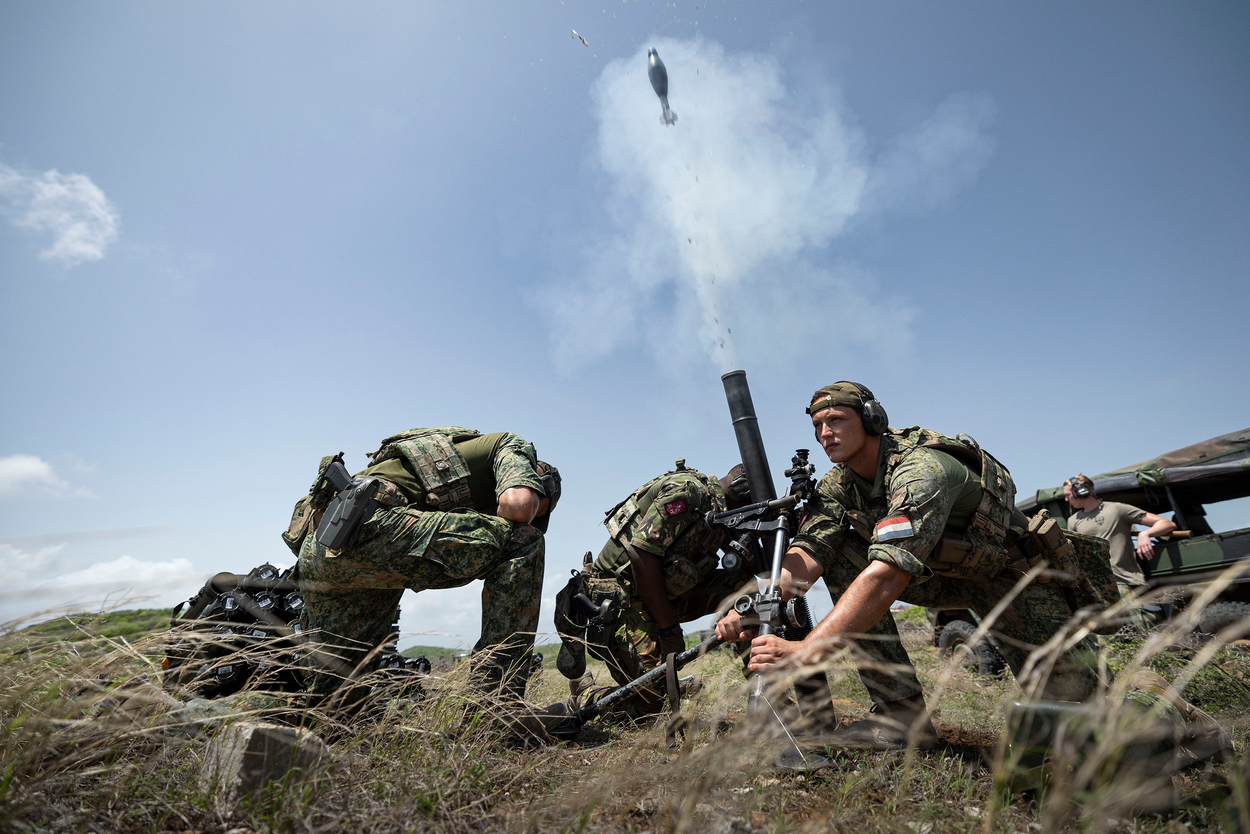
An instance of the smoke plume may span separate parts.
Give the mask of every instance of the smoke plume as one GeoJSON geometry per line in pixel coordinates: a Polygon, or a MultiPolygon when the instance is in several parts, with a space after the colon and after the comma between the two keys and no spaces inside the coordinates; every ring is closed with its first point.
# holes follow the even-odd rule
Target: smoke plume
{"type": "Polygon", "coordinates": [[[889,143],[875,165],[865,138],[828,82],[807,81],[797,87],[772,55],[729,54],[716,42],[660,40],[629,58],[608,63],[592,90],[600,118],[595,162],[608,186],[607,210],[615,227],[608,233],[586,230],[584,258],[577,273],[553,280],[540,301],[551,321],[556,362],[567,370],[586,365],[642,340],[658,355],[705,352],[723,371],[737,366],[746,353],[754,366],[793,357],[796,352],[866,341],[882,317],[892,317],[894,338],[888,348],[906,350],[908,311],[875,298],[871,272],[831,255],[830,247],[864,211],[928,207],[944,198],[983,166],[990,146],[982,127],[989,109],[968,98],[945,104],[918,129],[889,143]],[[672,128],[660,124],[660,104],[647,79],[646,49],[655,44],[669,71],[669,101],[682,117],[672,128]]]}

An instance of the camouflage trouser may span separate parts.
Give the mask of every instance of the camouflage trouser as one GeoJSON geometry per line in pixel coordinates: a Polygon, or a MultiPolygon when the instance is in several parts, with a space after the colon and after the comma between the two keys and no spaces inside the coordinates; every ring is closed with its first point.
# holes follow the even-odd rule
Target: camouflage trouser
{"type": "MultiPolygon", "coordinates": [[[[659,627],[636,598],[622,613],[606,637],[605,644],[588,643],[591,655],[605,661],[614,681],[619,685],[626,684],[664,662],[660,649],[659,627]]],[[[754,577],[743,571],[715,570],[691,590],[677,599],[669,600],[679,623],[690,622],[720,610],[740,594],[746,582],[752,590],[756,583],[754,577]]],[[[612,707],[611,715],[618,718],[639,719],[658,713],[664,709],[666,699],[664,686],[644,688],[612,707]]],[[[593,569],[586,586],[592,598],[596,592],[617,592],[620,599],[630,599],[630,589],[611,575],[596,574],[593,569]]],[[[592,703],[612,688],[605,687],[592,690],[586,697],[586,704],[592,703]]],[[[587,640],[593,640],[595,634],[590,630],[587,640]]]]}
{"type": "MultiPolygon", "coordinates": [[[[1025,588],[999,616],[990,630],[1014,674],[1019,674],[1032,650],[1048,641],[1074,614],[1061,588],[1035,584],[1025,588]]],[[[921,687],[909,657],[902,644],[893,615],[888,612],[855,643],[859,656],[867,655],[868,662],[860,665],[859,674],[874,703],[881,704],[921,694],[921,687]]],[[[980,580],[935,576],[923,582],[909,585],[898,599],[911,604],[930,608],[967,609],[984,618],[1011,590],[1018,578],[1005,572],[997,577],[980,580]]],[[[1059,659],[1038,695],[1046,699],[1080,701],[1092,694],[1097,683],[1096,640],[1088,636],[1078,647],[1059,659]]],[[[861,571],[841,553],[823,576],[835,603],[861,571]]],[[[867,542],[849,534],[842,547],[863,550],[854,555],[867,561],[867,542]]]]}
{"type": "Polygon", "coordinates": [[[474,661],[479,682],[494,687],[507,679],[512,695],[524,690],[526,675],[509,673],[526,668],[539,618],[544,561],[544,536],[534,527],[471,511],[449,513],[399,508],[378,510],[362,526],[354,543],[334,556],[308,535],[299,553],[299,573],[305,601],[304,627],[317,642],[310,653],[310,690],[320,694],[332,693],[346,678],[355,678],[377,667],[376,649],[388,641],[400,597],[406,588],[416,591],[459,587],[483,579],[481,634],[472,652],[490,651],[474,661]]]}

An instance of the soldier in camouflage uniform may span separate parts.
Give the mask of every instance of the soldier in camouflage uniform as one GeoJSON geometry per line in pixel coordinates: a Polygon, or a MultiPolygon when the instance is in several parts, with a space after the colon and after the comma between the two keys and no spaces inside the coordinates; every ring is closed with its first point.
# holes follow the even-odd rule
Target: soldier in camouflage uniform
{"type": "Polygon", "coordinates": [[[320,479],[297,507],[291,530],[284,536],[290,545],[299,540],[299,575],[305,601],[304,628],[318,641],[310,655],[310,690],[326,695],[377,666],[379,648],[388,641],[402,591],[460,587],[482,579],[482,631],[474,649],[475,676],[481,685],[516,696],[524,693],[528,657],[538,623],[544,562],[543,534],[559,496],[559,476],[554,467],[537,460],[533,445],[514,433],[481,434],[467,428],[413,429],[385,439],[363,475],[383,481],[376,498],[381,506],[362,522],[354,539],[339,551],[328,551],[313,535],[326,499],[320,479]]]}
{"type": "MultiPolygon", "coordinates": [[[[741,464],[720,480],[689,468],[679,459],[676,469],[648,482],[606,513],[605,523],[610,537],[595,560],[558,595],[556,621],[563,643],[556,665],[568,679],[575,697],[580,694],[577,680],[585,671],[585,644],[589,644],[591,654],[605,661],[615,682],[626,684],[664,661],[666,655],[686,648],[681,625],[715,612],[754,578],[748,566],[742,563],[731,569],[721,569],[718,551],[728,543],[726,533],[706,526],[703,514],[740,506],[749,500],[749,487],[741,464]],[[614,601],[605,622],[578,617],[570,598],[581,591],[598,604],[607,599],[614,601]]],[[[660,712],[664,703],[660,691],[645,688],[613,709],[616,716],[637,719],[660,712]]],[[[604,686],[585,693],[586,704],[592,703],[612,688],[604,686]]]]}
{"type": "MultiPolygon", "coordinates": [[[[821,481],[807,518],[783,559],[783,583],[812,582],[823,576],[836,607],[801,643],[771,635],[753,639],[748,666],[753,671],[769,670],[793,655],[798,662],[814,662],[856,640],[859,657],[868,656],[859,673],[886,728],[905,728],[922,747],[936,742],[919,683],[889,610],[897,599],[923,607],[970,609],[982,618],[1010,594],[1018,580],[1043,558],[1059,569],[1043,580],[1030,583],[1004,607],[991,628],[1013,673],[1019,675],[1033,649],[1044,644],[1065,626],[1079,607],[1114,603],[1117,593],[1102,540],[1069,532],[1056,535],[1061,545],[1043,542],[1044,518],[1026,519],[1013,505],[1015,488],[1008,470],[968,438],[951,438],[921,428],[889,429],[885,411],[866,387],[843,381],[817,390],[808,407],[818,440],[835,466],[821,481]]],[[[1049,700],[1078,701],[1088,698],[1096,688],[1096,645],[1091,635],[1055,663],[1036,695],[1049,700]]],[[[1226,745],[1227,735],[1204,713],[1187,704],[1181,713],[1209,752],[1226,745]]],[[[1147,685],[1136,685],[1128,698],[1175,719],[1175,709],[1147,685]]],[[[748,636],[736,612],[730,612],[717,626],[718,637],[737,640],[748,636]]],[[[871,736],[881,741],[880,725],[871,736]]]]}
{"type": "MultiPolygon", "coordinates": [[[[927,739],[933,738],[920,686],[888,608],[897,600],[933,608],[965,608],[985,617],[1038,558],[1022,547],[1028,522],[1012,504],[1015,489],[1007,469],[969,440],[951,438],[918,428],[889,429],[885,413],[866,388],[843,381],[816,391],[809,408],[817,438],[836,466],[822,479],[808,517],[783,560],[787,581],[813,581],[822,576],[838,605],[802,644],[771,636],[754,640],[749,667],[764,670],[801,650],[812,660],[851,641],[851,635],[867,635],[856,648],[874,662],[863,664],[859,673],[879,713],[918,727],[927,739]]],[[[1073,615],[1070,594],[1053,584],[1032,583],[998,617],[993,631],[1013,672],[1020,672],[1032,648],[1047,642],[1073,615]]],[[[1094,643],[1088,640],[1053,670],[1044,688],[1048,697],[1080,701],[1093,691],[1096,681],[1091,661],[1094,643]]],[[[742,637],[738,615],[732,613],[718,625],[718,635],[735,639],[742,637]]],[[[1098,543],[1075,538],[1082,551],[1098,554],[1098,543]]]]}

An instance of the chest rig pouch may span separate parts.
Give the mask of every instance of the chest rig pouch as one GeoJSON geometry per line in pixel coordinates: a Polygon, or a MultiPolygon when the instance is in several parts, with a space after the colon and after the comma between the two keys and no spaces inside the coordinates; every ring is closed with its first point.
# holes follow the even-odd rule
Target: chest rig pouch
{"type": "Polygon", "coordinates": [[[417,476],[425,492],[424,500],[433,510],[444,511],[473,508],[469,483],[469,470],[465,459],[455,447],[455,442],[479,436],[480,432],[462,427],[413,428],[383,439],[379,449],[369,456],[374,465],[397,457],[406,460],[417,476]]]}
{"type": "Polygon", "coordinates": [[[1011,559],[1006,546],[1016,490],[1009,471],[970,437],[964,434],[953,438],[925,429],[911,428],[903,431],[897,450],[891,457],[891,468],[917,448],[927,448],[947,453],[981,476],[981,498],[966,532],[957,536],[944,536],[926,564],[935,574],[964,578],[990,578],[1002,572],[1011,559]]]}

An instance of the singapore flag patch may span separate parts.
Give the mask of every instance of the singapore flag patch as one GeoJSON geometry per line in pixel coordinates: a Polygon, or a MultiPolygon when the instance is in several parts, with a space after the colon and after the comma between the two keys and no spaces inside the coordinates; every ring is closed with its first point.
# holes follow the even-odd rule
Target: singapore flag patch
{"type": "Polygon", "coordinates": [[[908,516],[898,516],[883,520],[876,525],[875,534],[877,542],[884,542],[896,539],[909,537],[913,535],[913,529],[908,516]]]}

